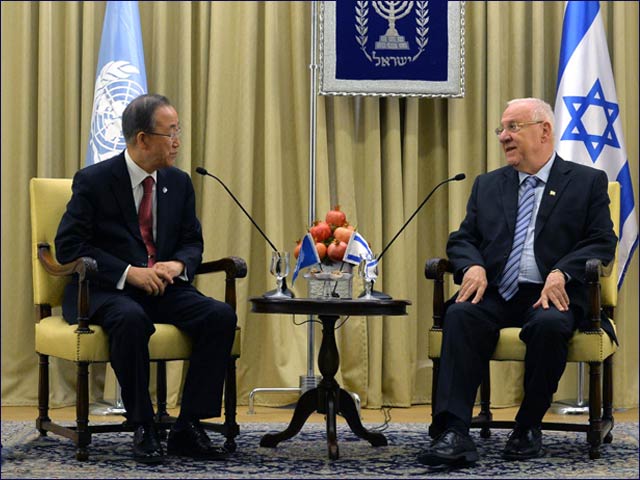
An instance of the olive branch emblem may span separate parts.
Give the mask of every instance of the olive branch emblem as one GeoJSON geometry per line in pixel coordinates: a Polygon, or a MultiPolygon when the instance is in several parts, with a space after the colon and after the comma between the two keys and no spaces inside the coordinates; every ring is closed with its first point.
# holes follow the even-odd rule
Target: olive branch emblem
{"type": "Polygon", "coordinates": [[[427,25],[429,21],[428,12],[428,1],[418,1],[416,4],[416,21],[417,25],[416,30],[417,36],[415,37],[416,43],[420,48],[417,54],[412,59],[414,62],[424,50],[428,42],[427,34],[430,28],[427,25]]]}
{"type": "Polygon", "coordinates": [[[356,16],[356,30],[358,34],[356,40],[360,46],[361,49],[369,61],[373,61],[366,50],[366,43],[368,39],[367,33],[368,33],[368,1],[357,1],[355,6],[356,16]]]}

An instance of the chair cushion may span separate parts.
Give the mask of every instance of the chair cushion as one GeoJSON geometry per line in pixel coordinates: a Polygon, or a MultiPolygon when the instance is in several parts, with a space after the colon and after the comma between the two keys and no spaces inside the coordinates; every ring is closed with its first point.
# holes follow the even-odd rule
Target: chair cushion
{"type": "MultiPolygon", "coordinates": [[[[601,328],[598,332],[586,332],[576,331],[569,344],[568,362],[601,362],[617,350],[617,346],[601,328]]],[[[526,344],[519,339],[520,328],[505,328],[500,330],[500,338],[491,359],[498,361],[523,361],[526,350],[526,344]]],[[[429,358],[439,358],[441,354],[442,330],[433,329],[429,330],[429,358]]],[[[614,330],[616,325],[612,322],[614,330]]]]}
{"type": "MultiPolygon", "coordinates": [[[[35,350],[39,353],[72,361],[103,362],[109,361],[108,340],[107,335],[101,327],[96,325],[89,325],[94,334],[76,334],[77,325],[70,325],[60,316],[52,316],[41,320],[36,326],[35,350]]],[[[188,336],[173,325],[165,324],[155,324],[156,331],[151,337],[149,342],[150,360],[174,360],[189,359],[191,352],[191,342],[188,336]]],[[[232,352],[232,356],[240,356],[241,340],[241,334],[240,327],[237,327],[232,352]]]]}

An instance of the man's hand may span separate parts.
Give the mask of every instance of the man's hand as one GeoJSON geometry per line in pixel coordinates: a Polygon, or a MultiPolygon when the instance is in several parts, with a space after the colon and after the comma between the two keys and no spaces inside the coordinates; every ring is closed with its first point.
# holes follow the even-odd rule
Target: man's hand
{"type": "Polygon", "coordinates": [[[184,269],[184,264],[179,261],[166,261],[162,262],[158,262],[154,264],[153,269],[160,278],[162,278],[165,284],[173,284],[173,279],[178,276],[181,275],[184,269]]]}
{"type": "Polygon", "coordinates": [[[167,281],[158,274],[154,268],[145,268],[132,266],[128,269],[126,282],[146,292],[147,294],[156,296],[163,294],[167,281]]]}
{"type": "Polygon", "coordinates": [[[539,299],[537,301],[533,306],[533,308],[537,308],[541,306],[545,310],[549,308],[549,301],[560,311],[568,311],[570,301],[565,289],[565,283],[566,283],[564,274],[558,270],[553,270],[547,277],[539,299]]]}
{"type": "Polygon", "coordinates": [[[476,304],[480,302],[488,285],[485,268],[479,265],[473,265],[467,269],[463,277],[462,283],[455,303],[460,303],[468,300],[473,294],[474,296],[470,303],[476,304]]]}

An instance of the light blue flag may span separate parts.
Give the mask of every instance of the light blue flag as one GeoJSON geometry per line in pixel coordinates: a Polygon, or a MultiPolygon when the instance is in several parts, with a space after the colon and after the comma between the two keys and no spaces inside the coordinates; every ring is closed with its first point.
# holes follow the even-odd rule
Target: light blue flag
{"type": "Polygon", "coordinates": [[[303,238],[297,261],[292,278],[292,286],[294,283],[300,270],[309,266],[320,263],[320,259],[313,239],[310,233],[307,233],[303,238]]]}
{"type": "Polygon", "coordinates": [[[123,110],[136,97],[147,92],[147,85],[139,14],[137,1],[107,1],[96,77],[90,135],[85,165],[90,165],[115,156],[125,148],[125,141],[122,134],[121,119],[123,110]]]}
{"type": "Polygon", "coordinates": [[[345,262],[356,265],[360,263],[363,258],[369,260],[375,257],[374,256],[368,243],[362,235],[354,231],[350,238],[342,260],[345,262]]]}
{"type": "Polygon", "coordinates": [[[559,155],[565,159],[591,166],[605,171],[610,181],[618,181],[621,186],[621,211],[618,253],[620,268],[618,274],[618,289],[622,283],[628,266],[638,243],[638,227],[635,210],[633,189],[623,135],[619,107],[599,2],[595,1],[566,1],[558,75],[557,94],[555,106],[556,134],[556,149],[559,155]]]}

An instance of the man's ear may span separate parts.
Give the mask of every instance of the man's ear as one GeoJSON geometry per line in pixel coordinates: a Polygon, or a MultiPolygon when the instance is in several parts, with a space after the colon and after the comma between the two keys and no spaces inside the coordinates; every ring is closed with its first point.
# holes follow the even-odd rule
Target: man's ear
{"type": "Polygon", "coordinates": [[[136,134],[135,141],[135,146],[140,149],[145,150],[149,148],[148,141],[150,136],[145,133],[146,132],[141,131],[136,134]]]}
{"type": "Polygon", "coordinates": [[[541,143],[546,143],[552,139],[552,127],[550,122],[546,121],[544,121],[542,125],[543,131],[541,138],[541,143]]]}

